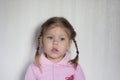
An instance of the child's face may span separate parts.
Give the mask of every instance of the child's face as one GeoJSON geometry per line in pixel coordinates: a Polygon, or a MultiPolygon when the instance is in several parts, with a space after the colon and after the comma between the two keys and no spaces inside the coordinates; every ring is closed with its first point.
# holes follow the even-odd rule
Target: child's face
{"type": "Polygon", "coordinates": [[[55,62],[59,62],[65,55],[70,46],[71,42],[70,38],[69,37],[64,28],[62,28],[58,26],[56,27],[54,27],[48,30],[47,31],[44,35],[42,39],[43,39],[43,46],[42,44],[44,52],[47,58],[52,61],[55,62]]]}

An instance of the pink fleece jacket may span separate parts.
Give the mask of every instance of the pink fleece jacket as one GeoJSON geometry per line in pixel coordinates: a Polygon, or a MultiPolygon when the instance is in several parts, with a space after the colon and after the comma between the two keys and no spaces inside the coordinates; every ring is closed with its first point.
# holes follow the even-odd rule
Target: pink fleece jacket
{"type": "Polygon", "coordinates": [[[40,66],[41,70],[33,63],[29,66],[25,76],[25,80],[85,80],[85,78],[82,70],[80,66],[79,64],[75,70],[74,68],[69,62],[68,64],[68,59],[66,55],[60,62],[56,63],[54,63],[49,60],[42,54],[40,58],[41,66],[41,68],[40,66]]]}

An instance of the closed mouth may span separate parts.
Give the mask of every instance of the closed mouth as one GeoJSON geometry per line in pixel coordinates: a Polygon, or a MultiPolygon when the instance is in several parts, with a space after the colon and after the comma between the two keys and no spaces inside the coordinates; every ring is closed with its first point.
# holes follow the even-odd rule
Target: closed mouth
{"type": "Polygon", "coordinates": [[[55,53],[58,52],[58,49],[54,48],[51,50],[51,51],[55,53]]]}

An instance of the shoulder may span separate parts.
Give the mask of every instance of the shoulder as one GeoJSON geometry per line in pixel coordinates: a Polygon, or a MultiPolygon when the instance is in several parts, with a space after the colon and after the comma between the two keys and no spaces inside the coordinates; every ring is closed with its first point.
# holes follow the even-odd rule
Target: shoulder
{"type": "Polygon", "coordinates": [[[29,74],[36,75],[40,73],[39,70],[39,68],[33,63],[31,63],[28,67],[26,74],[29,75],[29,74]]]}
{"type": "Polygon", "coordinates": [[[32,63],[28,65],[28,69],[34,69],[38,67],[33,63],[32,63]]]}
{"type": "Polygon", "coordinates": [[[75,71],[75,80],[85,80],[84,72],[83,71],[80,65],[78,65],[75,71]]]}
{"type": "Polygon", "coordinates": [[[76,70],[77,72],[78,70],[82,71],[82,69],[80,65],[78,63],[76,70]]]}

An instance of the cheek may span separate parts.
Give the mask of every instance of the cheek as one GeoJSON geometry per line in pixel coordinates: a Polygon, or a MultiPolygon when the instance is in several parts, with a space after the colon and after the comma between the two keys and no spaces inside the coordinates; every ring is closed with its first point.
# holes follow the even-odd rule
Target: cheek
{"type": "Polygon", "coordinates": [[[64,51],[66,51],[71,47],[67,44],[63,44],[65,45],[61,45],[61,49],[64,51]]]}
{"type": "Polygon", "coordinates": [[[46,49],[51,49],[49,48],[53,45],[51,43],[44,40],[43,43],[43,48],[46,49]]]}
{"type": "Polygon", "coordinates": [[[50,51],[50,45],[46,44],[44,44],[43,46],[43,50],[46,54],[47,53],[50,51]]]}

